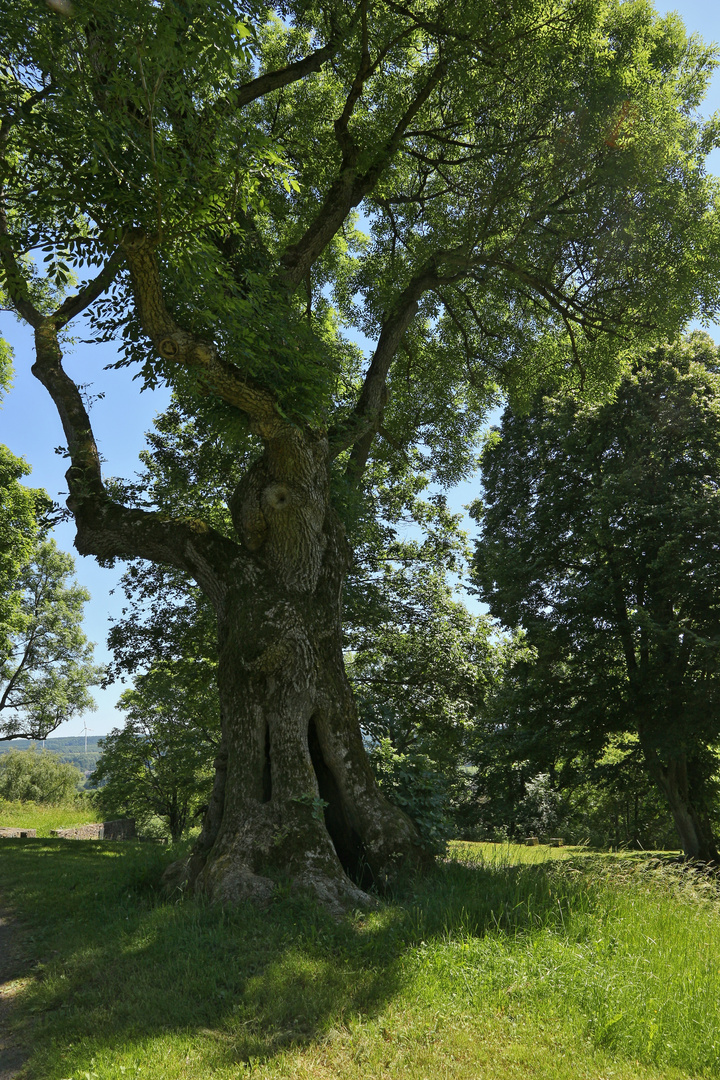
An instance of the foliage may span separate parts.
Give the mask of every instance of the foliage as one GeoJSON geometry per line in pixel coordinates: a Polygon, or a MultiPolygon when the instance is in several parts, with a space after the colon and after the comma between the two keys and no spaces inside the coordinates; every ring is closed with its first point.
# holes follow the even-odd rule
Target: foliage
{"type": "MultiPolygon", "coordinates": [[[[523,400],[549,372],[570,383],[611,384],[640,325],[667,329],[715,303],[713,189],[702,164],[717,134],[695,114],[714,64],[713,52],[685,34],[676,16],[659,19],[648,4],[532,2],[517,6],[422,4],[419,10],[378,3],[365,16],[332,0],[315,9],[299,3],[241,12],[231,3],[164,5],[124,0],[110,11],[87,0],[65,10],[26,0],[3,14],[3,106],[11,118],[3,177],[8,199],[7,247],[44,252],[48,277],[62,285],[73,268],[104,265],[130,228],[156,238],[166,297],[179,321],[196,335],[210,335],[236,370],[274,394],[280,408],[300,421],[345,422],[357,403],[367,365],[342,333],[348,325],[376,340],[404,320],[388,380],[377,457],[395,469],[424,456],[435,479],[445,484],[467,473],[480,421],[498,383],[523,400]],[[360,202],[369,236],[357,229],[360,202]]],[[[216,389],[148,353],[143,328],[127,308],[133,286],[126,270],[114,266],[92,321],[99,339],[122,333],[126,362],[140,363],[147,384],[168,377],[229,441],[246,439],[246,429],[216,389]]],[[[32,294],[31,272],[19,257],[2,264],[15,303],[32,294]]]]}
{"type": "Polygon", "coordinates": [[[398,566],[386,561],[378,585],[378,607],[364,624],[348,627],[348,670],[356,694],[363,733],[373,743],[387,738],[398,753],[414,752],[430,756],[440,768],[453,768],[461,757],[473,720],[497,674],[495,652],[491,639],[492,630],[488,620],[473,618],[462,604],[454,599],[441,563],[427,560],[398,566]]]}
{"type": "MultiPolygon", "coordinates": [[[[376,779],[389,798],[409,814],[434,849],[464,824],[470,792],[466,766],[470,739],[502,667],[503,644],[494,640],[489,620],[474,617],[454,598],[448,580],[448,565],[461,566],[458,556],[462,535],[446,548],[435,544],[431,526],[424,544],[394,543],[384,552],[363,548],[367,562],[356,569],[354,583],[370,580],[372,588],[360,604],[351,603],[346,633],[346,665],[358,706],[360,724],[376,779]]],[[[444,531],[451,539],[457,525],[453,520],[444,531]]]]}
{"type": "MultiPolygon", "coordinates": [[[[102,751],[90,783],[100,785],[95,797],[98,805],[107,815],[134,816],[142,829],[153,816],[162,817],[173,840],[178,839],[187,827],[192,816],[209,796],[212,780],[212,762],[219,739],[219,709],[214,686],[210,689],[202,671],[198,680],[177,678],[173,667],[158,663],[145,673],[137,676],[134,688],[121,695],[120,706],[128,713],[124,728],[114,730],[102,740],[102,751]]],[[[192,662],[186,658],[185,674],[191,671],[192,662]]]]}
{"type": "Polygon", "coordinates": [[[52,752],[33,746],[26,750],[12,750],[0,757],[0,798],[12,801],[61,804],[75,798],[84,779],[80,770],[68,763],[60,761],[52,752]]]}
{"type": "Polygon", "coordinates": [[[73,557],[60,551],[53,540],[46,540],[36,546],[30,560],[19,572],[12,585],[17,597],[15,625],[6,651],[0,653],[0,739],[19,737],[41,739],[66,720],[96,706],[88,690],[100,681],[103,671],[92,663],[93,644],[88,641],[81,627],[84,605],[89,598],[88,592],[71,579],[74,568],[73,557]]]}
{"type": "MultiPolygon", "coordinates": [[[[515,840],[534,834],[542,838],[561,835],[569,843],[587,842],[596,848],[677,849],[679,842],[667,803],[648,774],[635,736],[611,737],[604,755],[595,760],[563,751],[562,743],[549,745],[542,735],[529,727],[517,700],[508,699],[507,686],[497,694],[483,718],[476,725],[469,747],[468,758],[473,764],[469,783],[470,793],[462,805],[461,835],[477,838],[515,840]],[[505,698],[505,708],[500,712],[497,699],[505,698]]],[[[510,666],[505,674],[508,681],[513,677],[510,666]]]]}
{"type": "Polygon", "coordinates": [[[31,471],[26,462],[12,454],[6,447],[0,444],[0,658],[11,649],[11,637],[23,624],[21,594],[17,587],[18,577],[27,565],[42,531],[42,517],[51,504],[46,493],[39,489],[28,489],[18,481],[31,471]]]}
{"type": "Polygon", "coordinates": [[[492,438],[483,457],[483,504],[476,509],[483,530],[474,562],[480,593],[504,625],[522,626],[536,655],[519,659],[498,714],[507,730],[514,725],[528,745],[519,759],[564,761],[568,770],[608,766],[609,741],[634,733],[647,770],[667,796],[685,847],[677,800],[681,799],[701,823],[713,809],[720,692],[717,546],[720,541],[720,386],[716,373],[717,351],[705,335],[693,335],[687,342],[660,348],[623,380],[615,401],[591,405],[566,396],[544,398],[528,414],[506,411],[499,436],[492,438]]]}
{"type": "Polygon", "coordinates": [[[417,825],[420,834],[430,850],[436,853],[444,852],[447,840],[452,834],[452,824],[448,814],[450,787],[447,775],[439,771],[435,762],[425,754],[412,749],[403,753],[396,750],[389,738],[382,738],[370,747],[370,761],[378,784],[389,799],[407,813],[417,825]]]}
{"type": "MultiPolygon", "coordinates": [[[[233,3],[173,5],[77,3],[66,18],[31,0],[5,11],[0,29],[8,62],[2,85],[4,109],[13,117],[5,167],[11,242],[31,237],[44,253],[48,278],[62,284],[78,261],[99,265],[130,226],[160,236],[163,272],[174,309],[197,334],[215,330],[231,363],[270,389],[297,418],[317,418],[333,406],[337,378],[355,378],[357,360],[337,332],[343,320],[376,337],[402,289],[433,265],[417,322],[397,360],[384,427],[397,444],[426,446],[448,476],[466,455],[466,443],[495,372],[521,395],[549,371],[571,381],[613,379],[624,343],[602,331],[629,313],[628,333],[639,312],[663,327],[712,302],[699,255],[707,246],[711,186],[700,165],[716,134],[694,118],[714,57],[672,17],[658,19],[648,4],[533,2],[500,10],[480,0],[461,10],[426,2],[418,12],[379,3],[362,22],[348,6],[330,1],[317,10],[298,4],[246,11],[243,22],[233,3]],[[273,278],[279,259],[317,223],[319,206],[329,226],[309,283],[311,321],[304,319],[305,297],[288,297],[273,278]],[[239,89],[258,71],[283,70],[326,40],[334,63],[272,81],[244,101],[239,89]],[[330,212],[340,148],[354,195],[343,209],[330,212]],[[357,231],[353,208],[364,198],[371,243],[357,231]],[[668,257],[675,268],[671,291],[663,268],[668,257]]],[[[96,325],[106,335],[122,324],[128,360],[140,361],[150,383],[168,370],[148,355],[122,305],[106,305],[96,325]]]]}

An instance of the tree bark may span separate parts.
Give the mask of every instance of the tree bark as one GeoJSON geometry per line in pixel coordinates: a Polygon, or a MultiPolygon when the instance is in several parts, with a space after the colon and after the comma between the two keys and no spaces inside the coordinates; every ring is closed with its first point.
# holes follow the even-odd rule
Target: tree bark
{"type": "Polygon", "coordinates": [[[662,763],[658,754],[652,747],[644,751],[649,770],[668,803],[683,851],[687,858],[704,862],[715,863],[720,862],[717,844],[708,818],[702,809],[695,805],[690,788],[687,759],[683,753],[668,758],[666,765],[662,763]]]}
{"type": "Polygon", "coordinates": [[[216,777],[201,836],[182,875],[188,888],[228,905],[246,899],[267,899],[281,880],[310,891],[332,912],[369,903],[368,887],[382,887],[402,863],[422,864],[430,861],[409,818],[386,801],[375,784],[362,743],[353,697],[345,672],[342,653],[341,592],[350,557],[342,527],[330,505],[328,476],[329,454],[326,438],[294,429],[268,445],[262,459],[249,472],[230,503],[236,530],[252,565],[252,591],[249,595],[247,561],[234,584],[231,579],[218,606],[219,684],[224,743],[216,761],[216,777]]]}

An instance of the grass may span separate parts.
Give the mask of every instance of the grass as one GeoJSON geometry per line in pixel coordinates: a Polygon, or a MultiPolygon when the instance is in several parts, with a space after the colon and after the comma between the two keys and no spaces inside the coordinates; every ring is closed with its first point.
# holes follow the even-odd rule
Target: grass
{"type": "Polygon", "coordinates": [[[0,798],[0,827],[36,828],[38,837],[49,837],[51,830],[104,820],[90,803],[80,800],[75,803],[56,805],[18,801],[10,801],[0,798]]]}
{"type": "Polygon", "coordinates": [[[149,845],[39,840],[5,840],[1,849],[3,902],[19,916],[24,945],[34,969],[18,986],[16,1022],[34,1049],[22,1075],[28,1080],[174,1080],[384,1078],[395,1080],[513,1080],[524,1076],[561,1080],[662,1080],[719,1075],[720,1066],[720,906],[714,881],[657,859],[580,856],[564,849],[462,844],[435,873],[409,885],[380,910],[334,923],[304,898],[285,890],[266,912],[248,906],[225,911],[195,902],[161,903],[154,888],[169,852],[149,845]]]}

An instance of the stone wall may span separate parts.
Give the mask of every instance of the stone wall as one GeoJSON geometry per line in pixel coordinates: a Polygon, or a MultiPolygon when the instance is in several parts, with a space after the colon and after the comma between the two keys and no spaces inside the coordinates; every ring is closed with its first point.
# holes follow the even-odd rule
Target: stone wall
{"type": "MultiPolygon", "coordinates": [[[[135,838],[135,819],[129,818],[100,823],[88,823],[66,828],[51,830],[51,836],[59,838],[72,839],[102,839],[115,841],[135,838]]],[[[1,827],[0,832],[0,838],[17,838],[36,837],[36,829],[17,827],[1,827]]]]}
{"type": "Polygon", "coordinates": [[[104,839],[109,840],[119,840],[134,839],[136,836],[135,819],[129,818],[127,819],[120,819],[104,823],[104,839]]]}
{"type": "Polygon", "coordinates": [[[67,828],[52,830],[51,835],[60,838],[70,839],[121,840],[131,839],[135,837],[135,820],[129,818],[100,823],[85,824],[67,828]]]}

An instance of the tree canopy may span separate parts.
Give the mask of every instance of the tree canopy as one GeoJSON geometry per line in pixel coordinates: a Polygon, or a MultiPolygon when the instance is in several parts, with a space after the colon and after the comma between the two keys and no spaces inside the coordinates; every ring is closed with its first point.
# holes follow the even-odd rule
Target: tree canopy
{"type": "Polygon", "coordinates": [[[668,800],[685,852],[704,858],[718,857],[707,813],[712,806],[720,740],[720,563],[720,388],[717,350],[706,336],[696,333],[686,342],[657,349],[624,378],[614,401],[592,405],[566,395],[541,398],[527,415],[507,410],[500,431],[490,439],[482,460],[483,498],[477,509],[482,529],[474,566],[481,595],[506,626],[522,626],[537,656],[521,661],[507,709],[521,719],[527,739],[543,742],[549,759],[577,754],[597,762],[605,756],[609,740],[629,732],[636,736],[647,769],[668,800]]]}
{"type": "Polygon", "coordinates": [[[0,13],[0,268],[8,301],[35,331],[35,372],[59,409],[71,462],[67,476],[79,552],[101,558],[143,558],[192,576],[216,611],[223,741],[210,809],[186,880],[224,902],[271,891],[280,867],[331,905],[366,901],[344,873],[385,881],[399,858],[424,859],[412,824],[378,794],[365,758],[341,654],[341,592],[349,564],[347,536],[419,471],[444,486],[471,470],[483,415],[499,389],[522,401],[548,379],[594,392],[615,382],[634,343],[674,333],[692,314],[711,315],[717,305],[717,188],[703,168],[718,131],[698,113],[715,56],[673,16],[658,18],[646,0],[411,0],[284,2],[270,6],[142,0],[48,6],[37,0],[21,0],[0,13]],[[118,365],[134,365],[147,386],[169,381],[182,405],[241,468],[226,472],[227,512],[216,517],[179,512],[165,490],[142,493],[106,481],[83,397],[62,366],[63,334],[85,312],[87,340],[119,342],[118,365]],[[327,804],[323,821],[311,810],[319,797],[327,804]],[[370,343],[366,356],[353,340],[360,333],[370,343]]]}

